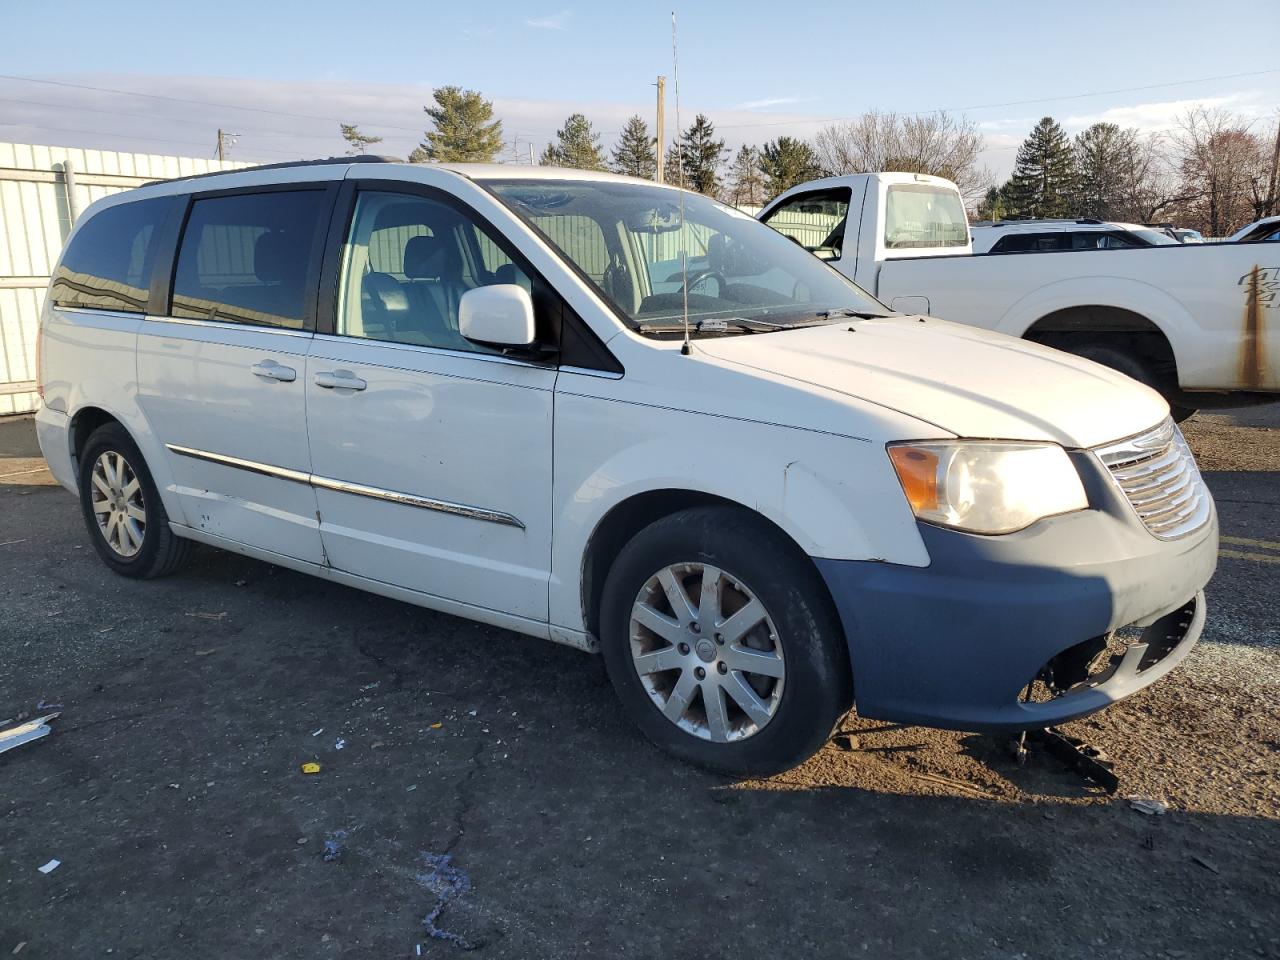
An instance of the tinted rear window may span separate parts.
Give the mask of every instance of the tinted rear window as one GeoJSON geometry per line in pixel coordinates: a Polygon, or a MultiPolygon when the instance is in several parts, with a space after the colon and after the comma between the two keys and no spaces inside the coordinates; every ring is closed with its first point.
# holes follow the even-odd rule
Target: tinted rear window
{"type": "Polygon", "coordinates": [[[183,235],[175,272],[172,314],[179,317],[298,329],[304,327],[312,265],[311,253],[319,226],[326,193],[318,191],[282,191],[199,199],[193,203],[183,235]]]}
{"type": "Polygon", "coordinates": [[[55,273],[52,291],[54,301],[57,305],[145,313],[148,309],[148,289],[156,236],[172,201],[165,197],[124,203],[107,208],[89,218],[74,235],[55,273]]]}

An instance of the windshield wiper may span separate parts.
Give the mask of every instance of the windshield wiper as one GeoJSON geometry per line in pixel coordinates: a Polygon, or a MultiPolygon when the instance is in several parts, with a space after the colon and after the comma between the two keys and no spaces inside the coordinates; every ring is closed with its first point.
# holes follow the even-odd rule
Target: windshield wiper
{"type": "MultiPolygon", "coordinates": [[[[746,318],[715,318],[689,323],[689,330],[694,333],[727,333],[731,328],[750,333],[777,331],[792,328],[793,324],[783,324],[746,318]]],[[[684,326],[682,322],[669,321],[660,323],[642,322],[636,327],[640,333],[659,333],[683,331],[684,326]]]]}
{"type": "Polygon", "coordinates": [[[817,316],[823,320],[833,320],[841,318],[874,319],[894,316],[894,313],[884,313],[846,308],[837,308],[817,313],[817,316]]]}

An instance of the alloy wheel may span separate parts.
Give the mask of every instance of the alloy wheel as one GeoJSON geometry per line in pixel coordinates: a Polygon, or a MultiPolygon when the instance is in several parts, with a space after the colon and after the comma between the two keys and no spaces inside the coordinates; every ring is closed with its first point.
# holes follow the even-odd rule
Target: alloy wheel
{"type": "Polygon", "coordinates": [[[632,606],[629,633],[633,665],[650,699],[669,721],[692,735],[718,743],[738,741],[758,733],[774,718],[781,700],[785,679],[785,660],[777,629],[759,597],[740,580],[711,565],[689,561],[664,567],[645,582],[632,606]]]}
{"type": "Polygon", "coordinates": [[[108,450],[99,455],[92,469],[90,498],[93,513],[102,537],[113,552],[121,558],[132,558],[141,550],[145,535],[147,517],[141,484],[136,474],[125,458],[118,451],[108,450]]]}

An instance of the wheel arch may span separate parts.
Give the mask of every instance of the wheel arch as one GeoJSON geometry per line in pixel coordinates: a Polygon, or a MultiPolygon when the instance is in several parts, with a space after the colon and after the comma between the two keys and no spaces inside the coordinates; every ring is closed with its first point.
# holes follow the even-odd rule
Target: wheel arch
{"type": "Polygon", "coordinates": [[[599,618],[604,582],[619,551],[639,532],[654,522],[686,509],[709,506],[724,506],[744,511],[776,533],[794,548],[797,562],[803,563],[819,585],[823,599],[835,611],[835,605],[829,589],[817,566],[795,537],[766,515],[736,500],[699,490],[675,488],[661,488],[635,493],[611,507],[601,518],[592,531],[583,553],[580,584],[583,620],[591,636],[599,636],[599,618]]]}
{"type": "Polygon", "coordinates": [[[90,436],[100,427],[108,423],[116,423],[133,438],[132,433],[121,419],[103,408],[95,405],[86,405],[78,410],[71,418],[68,433],[72,463],[78,478],[80,466],[80,456],[90,436]]]}

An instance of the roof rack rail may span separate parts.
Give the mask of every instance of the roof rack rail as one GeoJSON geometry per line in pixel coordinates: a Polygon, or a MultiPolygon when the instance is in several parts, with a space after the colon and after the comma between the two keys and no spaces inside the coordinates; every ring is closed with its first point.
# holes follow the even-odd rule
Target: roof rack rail
{"type": "Polygon", "coordinates": [[[199,179],[241,173],[309,166],[349,164],[358,163],[384,163],[405,162],[398,158],[387,156],[362,154],[351,156],[335,156],[326,158],[304,159],[251,166],[229,170],[214,171],[182,177],[148,181],[147,185],[158,183],[184,182],[199,179]]]}

